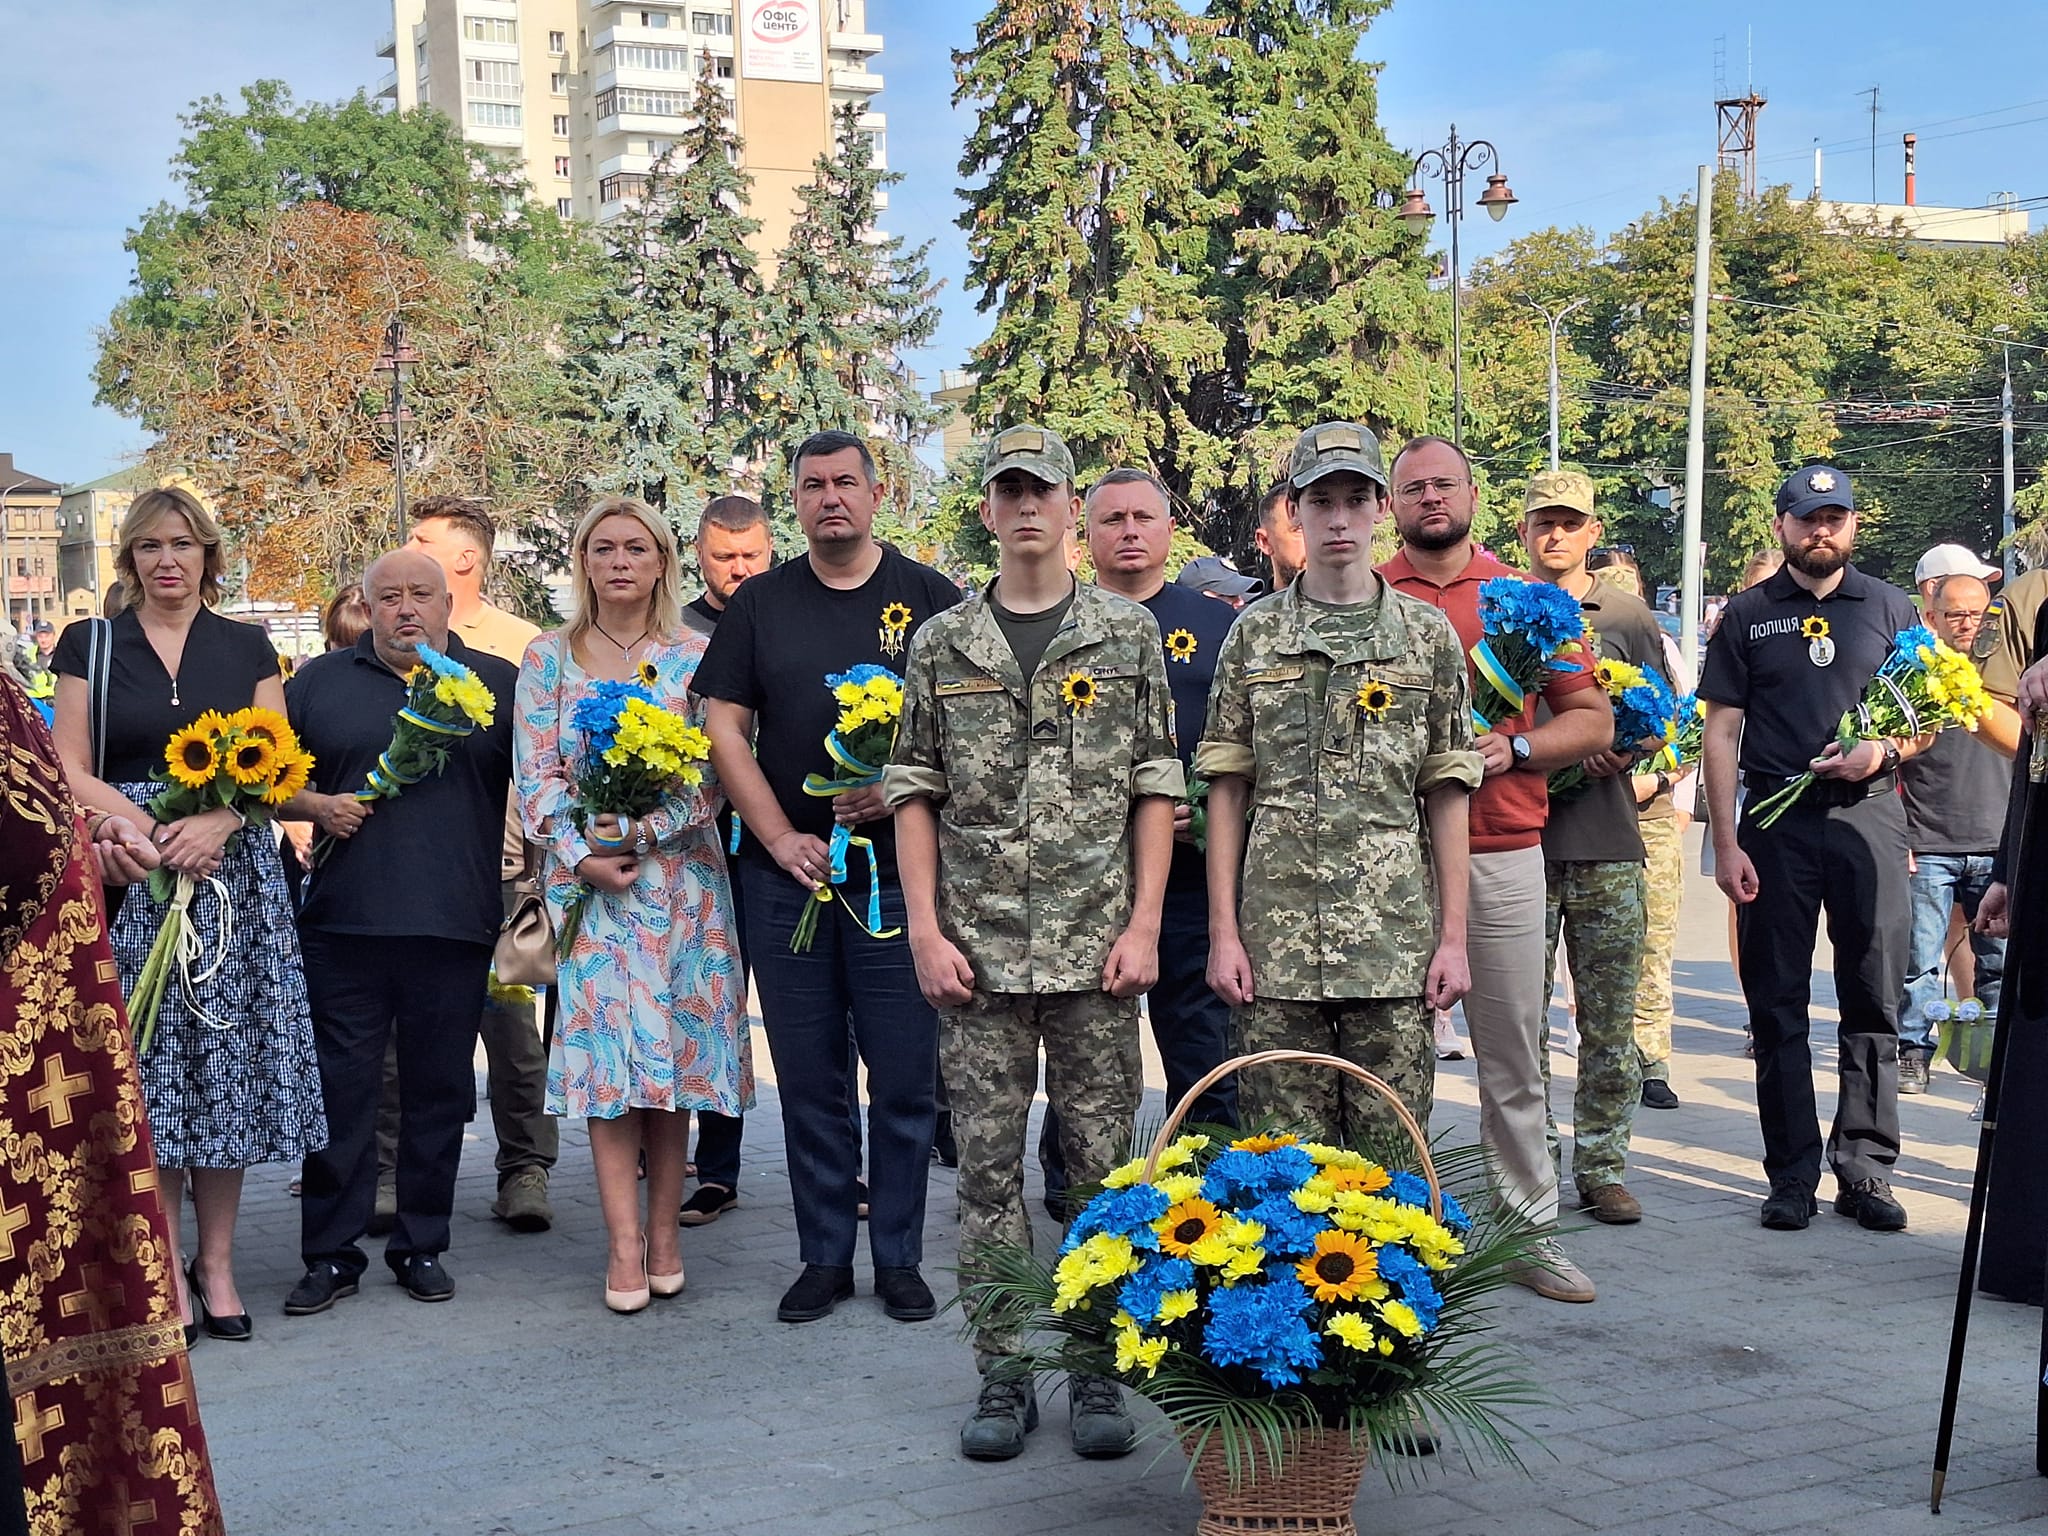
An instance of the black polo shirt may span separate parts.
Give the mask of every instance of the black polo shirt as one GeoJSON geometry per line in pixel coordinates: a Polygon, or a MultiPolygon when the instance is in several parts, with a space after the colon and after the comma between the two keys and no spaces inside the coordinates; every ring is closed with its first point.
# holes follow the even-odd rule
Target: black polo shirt
{"type": "MultiPolygon", "coordinates": [[[[300,927],[339,934],[494,942],[502,921],[501,857],[513,758],[515,666],[473,648],[451,633],[446,654],[472,669],[497,700],[492,726],[452,742],[447,769],[376,803],[356,835],[337,841],[324,861],[308,875],[300,927]]],[[[316,760],[311,787],[326,794],[351,794],[364,787],[370,770],[391,742],[394,717],[407,698],[407,685],[377,657],[368,631],[355,647],[314,658],[301,665],[285,688],[290,724],[316,760]]]]}
{"type": "MultiPolygon", "coordinates": [[[[1152,614],[1160,630],[1167,660],[1166,671],[1174,704],[1176,744],[1185,769],[1191,770],[1193,753],[1200,739],[1219,648],[1237,614],[1232,605],[1169,581],[1142,605],[1152,614]]],[[[1205,854],[1193,844],[1174,842],[1168,882],[1174,887],[1206,889],[1205,854]]]]}
{"type": "Polygon", "coordinates": [[[1740,756],[1740,771],[1788,779],[1804,772],[1834,738],[1842,714],[1856,706],[1866,686],[1890,652],[1897,633],[1919,623],[1919,615],[1908,594],[1849,565],[1834,591],[1819,601],[1795,580],[1789,566],[1729,600],[1707,650],[1698,691],[1700,699],[1745,710],[1740,756]],[[1802,625],[1814,617],[1826,622],[1832,654],[1825,665],[1816,664],[1815,642],[1802,635],[1802,625]]]}

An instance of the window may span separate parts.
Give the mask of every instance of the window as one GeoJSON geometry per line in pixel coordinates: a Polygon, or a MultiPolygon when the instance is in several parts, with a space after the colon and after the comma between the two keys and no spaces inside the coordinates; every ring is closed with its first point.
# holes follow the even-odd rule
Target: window
{"type": "Polygon", "coordinates": [[[510,19],[478,16],[464,16],[463,21],[463,36],[472,41],[507,44],[516,44],[517,38],[516,22],[510,19]]]}
{"type": "Polygon", "coordinates": [[[734,60],[730,57],[716,57],[713,62],[713,72],[716,79],[730,80],[734,78],[734,60]]]}
{"type": "Polygon", "coordinates": [[[617,44],[611,50],[612,66],[683,74],[689,67],[689,52],[686,48],[655,45],[617,44]]]}
{"type": "Polygon", "coordinates": [[[626,198],[641,196],[645,191],[648,179],[646,175],[638,173],[618,173],[601,179],[599,195],[601,202],[609,203],[626,198]]]}
{"type": "Polygon", "coordinates": [[[554,114],[552,118],[552,128],[553,136],[557,138],[566,139],[570,136],[570,120],[568,114],[554,114]]]}
{"type": "Polygon", "coordinates": [[[651,29],[667,29],[670,25],[672,19],[668,12],[643,10],[639,13],[641,26],[651,29]]]}
{"type": "Polygon", "coordinates": [[[691,18],[692,32],[700,36],[731,36],[733,32],[733,19],[730,14],[693,12],[691,18]]]}
{"type": "Polygon", "coordinates": [[[563,55],[566,51],[566,34],[562,31],[550,31],[548,35],[548,51],[554,55],[563,55]]]}
{"type": "Polygon", "coordinates": [[[571,175],[571,157],[566,155],[556,155],[554,159],[554,175],[560,179],[568,179],[571,175]]]}
{"type": "Polygon", "coordinates": [[[469,123],[477,127],[518,129],[523,124],[522,108],[518,104],[472,100],[469,104],[469,123]]]}
{"type": "Polygon", "coordinates": [[[496,102],[518,102],[522,93],[519,65],[514,62],[479,59],[469,60],[470,77],[467,94],[473,101],[496,102]]]}
{"type": "Polygon", "coordinates": [[[566,95],[566,75],[561,72],[551,72],[549,79],[550,92],[555,95],[566,95]]]}
{"type": "Polygon", "coordinates": [[[559,217],[566,220],[573,216],[573,208],[572,199],[568,197],[559,197],[556,201],[556,210],[559,217]]]}
{"type": "Polygon", "coordinates": [[[598,118],[604,118],[626,113],[653,116],[683,117],[688,115],[688,93],[682,91],[650,90],[631,88],[616,88],[599,94],[596,105],[598,118]]]}

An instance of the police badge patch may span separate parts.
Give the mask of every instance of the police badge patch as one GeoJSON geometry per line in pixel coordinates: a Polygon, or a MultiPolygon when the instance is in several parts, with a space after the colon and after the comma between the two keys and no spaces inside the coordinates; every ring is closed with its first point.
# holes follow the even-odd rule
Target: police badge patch
{"type": "Polygon", "coordinates": [[[1808,641],[1809,661],[1817,668],[1824,668],[1830,665],[1835,658],[1835,645],[1829,634],[1829,626],[1826,620],[1816,615],[1803,620],[1800,627],[1801,636],[1808,641]]]}

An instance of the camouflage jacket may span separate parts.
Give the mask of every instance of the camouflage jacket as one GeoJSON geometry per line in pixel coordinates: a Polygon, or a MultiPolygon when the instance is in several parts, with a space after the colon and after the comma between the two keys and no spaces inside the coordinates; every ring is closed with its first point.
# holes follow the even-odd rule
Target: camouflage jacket
{"type": "Polygon", "coordinates": [[[1141,606],[1084,584],[1028,685],[983,593],[928,621],[912,640],[901,725],[882,789],[891,808],[919,795],[932,800],[940,817],[938,912],[942,928],[967,956],[980,991],[1038,993],[1097,989],[1108,951],[1128,920],[1131,895],[1130,819],[1136,798],[1184,794],[1184,773],[1174,743],[1171,699],[1158,626],[1141,606]],[[1080,706],[1063,697],[1083,677],[1092,682],[1096,701],[1080,706]]]}
{"type": "Polygon", "coordinates": [[[1240,924],[1258,994],[1285,1000],[1418,996],[1436,943],[1433,879],[1419,796],[1445,782],[1475,788],[1482,779],[1482,761],[1473,747],[1465,657],[1446,618],[1380,579],[1377,599],[1347,610],[1319,607],[1300,596],[1298,583],[1243,610],[1223,644],[1194,772],[1207,779],[1234,774],[1250,781],[1251,824],[1242,881],[1240,924]]]}

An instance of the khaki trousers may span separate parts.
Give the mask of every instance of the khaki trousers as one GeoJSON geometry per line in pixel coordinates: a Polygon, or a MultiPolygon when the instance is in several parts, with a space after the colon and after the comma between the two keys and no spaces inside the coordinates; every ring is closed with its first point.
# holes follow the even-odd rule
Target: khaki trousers
{"type": "Polygon", "coordinates": [[[1498,1194],[1542,1225],[1554,1224],[1559,1207],[1557,1174],[1547,1146],[1548,1107],[1539,1046],[1547,1021],[1545,933],[1546,905],[1545,861],[1541,847],[1471,855],[1467,951],[1473,985],[1463,1004],[1477,1068],[1482,1143],[1491,1157],[1498,1194]]]}

